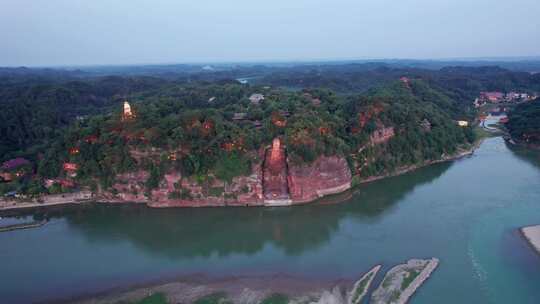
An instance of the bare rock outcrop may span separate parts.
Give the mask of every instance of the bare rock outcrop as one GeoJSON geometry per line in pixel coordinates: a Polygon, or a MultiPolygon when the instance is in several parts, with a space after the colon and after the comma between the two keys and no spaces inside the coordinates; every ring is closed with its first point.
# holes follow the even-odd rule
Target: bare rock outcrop
{"type": "MultiPolygon", "coordinates": [[[[345,158],[336,156],[321,156],[310,164],[299,165],[291,164],[286,155],[285,148],[277,137],[270,148],[265,150],[261,149],[258,156],[252,166],[250,175],[238,176],[227,182],[222,181],[211,175],[204,181],[198,181],[192,177],[185,177],[177,170],[171,168],[162,178],[158,187],[149,191],[147,187],[147,181],[151,175],[145,169],[118,175],[112,190],[99,192],[98,200],[105,202],[127,202],[144,203],[152,207],[203,207],[226,206],[279,206],[310,202],[326,195],[342,192],[351,187],[351,172],[345,158]]],[[[140,152],[137,157],[143,158],[148,155],[140,152]]]]}
{"type": "Polygon", "coordinates": [[[152,207],[200,207],[223,206],[252,206],[263,205],[261,164],[253,164],[252,175],[235,177],[229,184],[214,178],[211,182],[200,183],[192,178],[183,178],[180,172],[172,170],[165,174],[158,187],[147,194],[145,186],[150,173],[143,170],[124,174],[117,176],[116,182],[113,186],[114,190],[100,194],[100,200],[110,202],[126,202],[145,203],[152,207]]]}
{"type": "Polygon", "coordinates": [[[347,162],[344,158],[335,156],[321,156],[311,164],[307,165],[296,165],[289,163],[289,169],[288,182],[291,199],[296,203],[309,202],[326,195],[333,194],[345,191],[351,187],[351,173],[347,162]]]}

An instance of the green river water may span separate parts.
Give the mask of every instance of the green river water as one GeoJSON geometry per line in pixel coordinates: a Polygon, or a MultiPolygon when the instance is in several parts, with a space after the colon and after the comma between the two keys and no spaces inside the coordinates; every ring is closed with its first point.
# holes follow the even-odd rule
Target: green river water
{"type": "MultiPolygon", "coordinates": [[[[47,212],[50,222],[40,228],[0,233],[0,303],[25,303],[74,297],[106,291],[112,288],[144,283],[187,274],[202,273],[210,276],[284,274],[310,278],[357,278],[375,264],[382,263],[385,270],[410,258],[438,257],[441,261],[439,267],[414,296],[411,303],[540,303],[540,258],[521,237],[517,229],[522,226],[540,223],[540,153],[510,150],[501,138],[486,139],[473,156],[453,162],[434,165],[407,174],[360,186],[343,202],[338,204],[322,203],[284,208],[151,209],[134,205],[110,206],[82,206],[47,212]]],[[[0,225],[18,221],[4,216],[0,225]]]]}

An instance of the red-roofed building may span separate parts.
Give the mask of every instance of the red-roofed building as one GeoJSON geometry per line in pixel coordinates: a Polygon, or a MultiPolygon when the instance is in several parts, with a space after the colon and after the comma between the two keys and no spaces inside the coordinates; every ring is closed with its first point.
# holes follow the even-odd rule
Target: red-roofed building
{"type": "Polygon", "coordinates": [[[77,164],[73,163],[71,163],[67,162],[63,164],[63,169],[67,172],[68,176],[73,177],[74,177],[77,175],[77,171],[79,167],[77,164]]]}
{"type": "Polygon", "coordinates": [[[63,169],[67,171],[74,171],[78,170],[78,165],[74,163],[71,163],[67,162],[63,164],[63,169]]]}
{"type": "Polygon", "coordinates": [[[491,101],[489,102],[496,103],[501,102],[504,98],[504,94],[501,92],[481,92],[480,94],[480,98],[484,100],[491,101]]]}

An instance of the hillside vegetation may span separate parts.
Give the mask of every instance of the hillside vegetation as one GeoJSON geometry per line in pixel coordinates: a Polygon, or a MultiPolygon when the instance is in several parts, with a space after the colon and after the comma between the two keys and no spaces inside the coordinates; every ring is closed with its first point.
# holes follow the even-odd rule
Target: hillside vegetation
{"type": "Polygon", "coordinates": [[[540,144],[540,102],[533,102],[531,103],[524,103],[517,106],[509,113],[509,120],[507,124],[507,127],[512,137],[518,141],[525,143],[536,145],[540,144]]]}
{"type": "MultiPolygon", "coordinates": [[[[275,137],[281,138],[291,161],[301,164],[309,164],[322,155],[338,155],[346,158],[354,174],[365,177],[378,174],[390,173],[399,168],[439,159],[473,143],[474,135],[470,128],[459,128],[452,119],[453,113],[459,110],[459,104],[449,96],[418,79],[406,84],[398,81],[360,95],[338,95],[328,89],[315,89],[294,92],[259,86],[242,85],[235,82],[209,83],[158,83],[153,79],[142,79],[134,85],[132,80],[119,86],[130,90],[129,100],[135,116],[129,120],[122,119],[122,94],[113,94],[114,90],[103,90],[102,94],[88,100],[80,96],[92,96],[92,89],[100,84],[80,82],[76,90],[73,83],[49,88],[55,97],[42,93],[21,106],[11,107],[9,111],[19,118],[11,119],[8,114],[0,123],[4,134],[18,132],[21,136],[7,136],[2,146],[7,155],[23,155],[35,162],[36,174],[32,179],[67,177],[63,164],[70,163],[78,166],[77,175],[73,179],[83,187],[108,189],[114,183],[116,174],[143,169],[151,173],[145,185],[149,189],[157,187],[164,173],[171,168],[179,169],[183,175],[203,180],[210,175],[222,180],[230,180],[235,176],[249,174],[252,162],[258,160],[260,149],[270,145],[275,137]],[[255,104],[247,98],[255,93],[265,94],[264,100],[255,104]],[[69,121],[72,111],[89,113],[82,118],[69,121]]],[[[4,192],[18,186],[13,182],[10,187],[4,187],[4,192]]],[[[20,183],[33,182],[26,179],[20,183]]]]}

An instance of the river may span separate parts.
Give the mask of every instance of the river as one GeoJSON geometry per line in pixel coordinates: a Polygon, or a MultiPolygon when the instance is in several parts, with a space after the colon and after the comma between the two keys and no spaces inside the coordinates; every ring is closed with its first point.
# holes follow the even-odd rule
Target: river
{"type": "Polygon", "coordinates": [[[452,162],[434,165],[403,175],[363,185],[355,189],[350,198],[340,204],[318,203],[303,206],[272,208],[161,209],[153,209],[132,205],[113,206],[95,205],[49,211],[50,221],[40,228],[0,233],[0,303],[21,303],[71,297],[105,291],[113,287],[144,283],[185,274],[200,273],[216,276],[245,274],[252,275],[281,273],[310,278],[356,278],[375,264],[383,263],[383,271],[410,258],[437,257],[442,262],[431,278],[415,295],[411,303],[540,303],[540,257],[529,247],[516,229],[522,226],[540,223],[540,154],[526,151],[512,151],[499,136],[485,140],[473,156],[452,162]]]}

